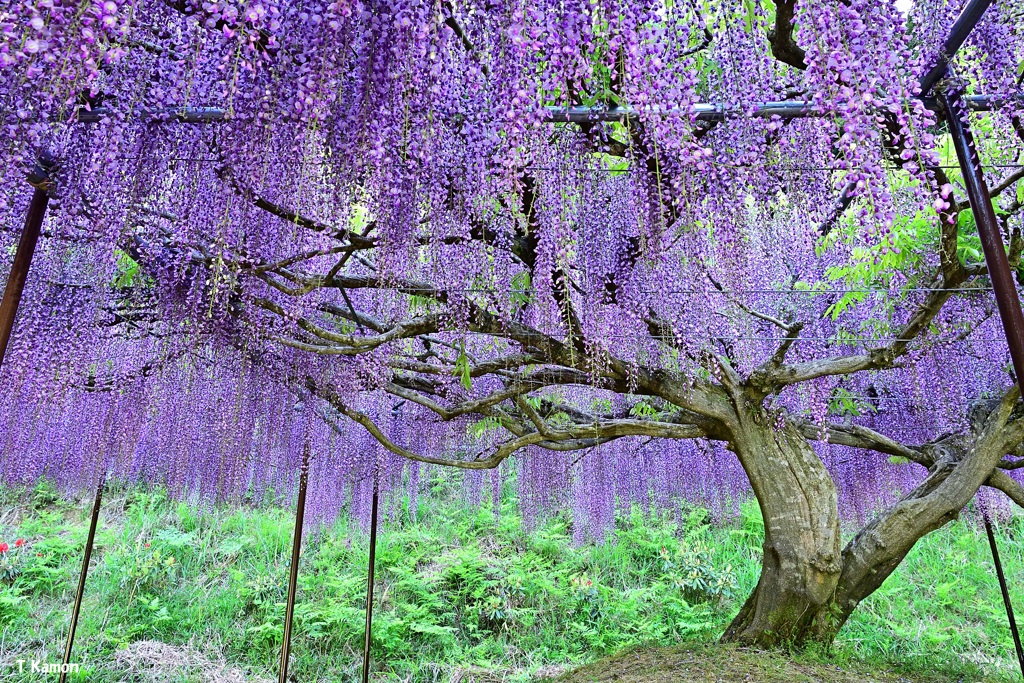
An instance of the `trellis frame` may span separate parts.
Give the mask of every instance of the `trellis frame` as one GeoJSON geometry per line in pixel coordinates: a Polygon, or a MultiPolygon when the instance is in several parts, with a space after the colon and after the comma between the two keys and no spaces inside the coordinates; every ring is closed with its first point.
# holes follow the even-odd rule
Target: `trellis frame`
{"type": "MultiPolygon", "coordinates": [[[[955,22],[932,69],[920,80],[921,98],[925,106],[946,118],[982,243],[986,263],[1018,383],[1024,385],[1024,317],[967,117],[967,111],[988,111],[1002,104],[999,97],[986,95],[964,96],[961,85],[952,78],[949,63],[994,0],[970,0],[955,22]]],[[[623,121],[649,116],[689,116],[693,121],[718,122],[737,116],[792,119],[826,115],[825,111],[807,101],[761,102],[745,109],[718,104],[695,104],[687,109],[614,107],[545,107],[543,120],[549,123],[623,121]]],[[[53,184],[50,174],[56,162],[43,150],[28,181],[35,189],[0,306],[0,370],[10,339],[53,184]]],[[[286,682],[308,478],[309,445],[305,445],[299,487],[278,683],[286,682]]],[[[90,527],[64,655],[60,683],[65,682],[93,547],[105,479],[101,479],[95,496],[90,527]]],[[[362,681],[367,683],[369,671],[379,487],[378,470],[374,468],[362,681]]],[[[142,119],[165,123],[207,124],[232,120],[227,110],[211,107],[172,107],[139,112],[142,119]]],[[[988,512],[982,514],[1021,671],[1024,676],[1024,653],[988,512]]],[[[82,123],[98,122],[112,113],[99,107],[90,111],[75,111],[75,121],[82,123]]],[[[845,189],[837,203],[841,212],[853,199],[845,189]]]]}

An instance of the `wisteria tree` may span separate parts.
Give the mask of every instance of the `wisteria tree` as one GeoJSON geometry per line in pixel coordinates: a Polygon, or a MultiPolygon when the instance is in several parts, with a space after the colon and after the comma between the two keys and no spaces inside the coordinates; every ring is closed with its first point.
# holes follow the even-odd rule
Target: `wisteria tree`
{"type": "MultiPolygon", "coordinates": [[[[715,458],[737,457],[760,506],[766,525],[761,580],[723,637],[757,645],[831,641],[860,601],[880,586],[921,537],[954,519],[984,485],[1024,506],[1019,470],[1024,418],[966,201],[933,100],[920,98],[919,78],[932,64],[962,2],[918,0],[905,15],[889,0],[650,2],[631,0],[410,2],[64,2],[44,0],[5,7],[0,93],[5,105],[5,243],[13,243],[25,205],[17,166],[45,147],[59,162],[51,214],[14,345],[4,408],[8,458],[0,472],[45,475],[67,461],[31,466],[22,433],[41,434],[34,419],[58,403],[65,416],[106,390],[154,434],[180,441],[190,433],[166,387],[209,366],[231,367],[217,395],[277,390],[331,429],[355,422],[390,452],[414,462],[490,470],[513,456],[571,468],[617,448],[639,460],[658,448],[670,460],[681,443],[706,444],[715,458]],[[874,468],[907,469],[909,483],[843,544],[839,496],[848,476],[874,468]],[[801,101],[816,115],[790,119],[760,116],[754,102],[801,101]],[[569,120],[572,107],[631,112],[569,120]],[[417,429],[395,427],[399,406],[417,416],[417,429]],[[856,463],[840,468],[832,457],[837,446],[856,463]],[[700,115],[699,101],[721,105],[714,116],[700,115]]],[[[1011,3],[996,3],[954,61],[955,82],[1003,103],[977,122],[1013,266],[1020,265],[1024,135],[1019,104],[1024,37],[1011,3]]],[[[253,477],[237,473],[267,457],[248,435],[286,429],[294,413],[252,401],[246,421],[217,420],[229,445],[204,475],[221,486],[251,489],[253,477]]],[[[103,441],[129,477],[167,468],[135,425],[103,441]]]]}

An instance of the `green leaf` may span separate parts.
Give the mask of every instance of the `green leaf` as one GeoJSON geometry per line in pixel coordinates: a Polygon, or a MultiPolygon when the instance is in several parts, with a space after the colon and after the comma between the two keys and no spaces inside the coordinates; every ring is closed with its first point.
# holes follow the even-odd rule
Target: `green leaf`
{"type": "Polygon", "coordinates": [[[743,0],[743,3],[746,14],[745,19],[745,25],[747,33],[753,33],[756,14],[756,10],[754,0],[743,0]]]}
{"type": "Polygon", "coordinates": [[[972,209],[968,208],[959,212],[957,219],[958,230],[976,230],[976,225],[975,218],[972,209]]]}
{"type": "Polygon", "coordinates": [[[532,283],[530,273],[524,270],[514,276],[511,281],[511,300],[518,310],[530,304],[533,300],[532,283]]]}
{"type": "Polygon", "coordinates": [[[216,553],[223,555],[233,555],[237,554],[248,545],[247,540],[236,538],[229,538],[220,544],[216,549],[216,553]]]}
{"type": "Polygon", "coordinates": [[[188,533],[184,533],[174,528],[167,528],[157,531],[154,535],[154,541],[158,541],[162,545],[174,549],[178,549],[195,544],[195,534],[188,533]]]}
{"type": "Polygon", "coordinates": [[[118,249],[115,251],[117,268],[117,273],[114,278],[112,285],[116,288],[122,289],[131,287],[136,284],[139,277],[140,268],[138,263],[125,251],[118,249]]]}
{"type": "Polygon", "coordinates": [[[465,390],[469,391],[472,387],[472,383],[470,362],[464,350],[464,344],[460,344],[460,352],[455,365],[454,372],[460,379],[460,383],[465,390]]]}
{"type": "Polygon", "coordinates": [[[639,417],[651,417],[656,415],[661,411],[644,401],[640,401],[631,407],[630,412],[631,415],[639,417]]]}

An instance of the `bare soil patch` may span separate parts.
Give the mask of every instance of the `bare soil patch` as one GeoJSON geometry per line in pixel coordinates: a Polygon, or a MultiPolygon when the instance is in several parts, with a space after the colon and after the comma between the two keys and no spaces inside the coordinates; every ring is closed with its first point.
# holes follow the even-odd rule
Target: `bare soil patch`
{"type": "Polygon", "coordinates": [[[537,677],[537,683],[947,683],[960,680],[946,677],[911,677],[895,672],[851,666],[847,668],[823,663],[795,661],[783,654],[716,644],[694,644],[668,648],[640,649],[620,653],[575,670],[552,677],[537,677]]]}
{"type": "Polygon", "coordinates": [[[272,683],[269,679],[247,676],[242,670],[228,665],[224,660],[217,657],[212,658],[189,646],[177,646],[150,640],[134,642],[125,649],[117,651],[111,668],[131,676],[136,680],[140,678],[148,683],[169,683],[173,681],[192,680],[208,683],[272,683]]]}

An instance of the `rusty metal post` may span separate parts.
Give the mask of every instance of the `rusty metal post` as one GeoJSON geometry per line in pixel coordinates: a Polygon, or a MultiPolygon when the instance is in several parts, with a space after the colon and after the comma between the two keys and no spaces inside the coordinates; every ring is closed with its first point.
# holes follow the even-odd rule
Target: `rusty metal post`
{"type": "Polygon", "coordinates": [[[950,132],[964,180],[970,205],[973,211],[984,253],[985,259],[1010,352],[1017,381],[1024,381],[1024,319],[1015,283],[1009,265],[998,222],[981,168],[974,140],[967,121],[967,110],[962,101],[962,88],[957,84],[953,84],[940,91],[939,98],[945,110],[950,132]]]}
{"type": "MultiPolygon", "coordinates": [[[[1017,383],[1022,386],[1024,382],[1024,317],[989,192],[983,176],[973,136],[969,127],[967,109],[962,99],[962,89],[959,84],[949,83],[938,95],[944,110],[982,245],[986,263],[1011,356],[1017,383]]],[[[1010,598],[1006,585],[995,541],[987,515],[983,513],[991,550],[1002,592],[1009,625],[1013,635],[1022,675],[1024,677],[1024,658],[1010,598]]]]}
{"type": "Polygon", "coordinates": [[[942,50],[931,69],[923,76],[920,82],[921,96],[925,96],[946,74],[950,61],[960,48],[978,23],[985,12],[991,5],[994,0],[970,0],[959,15],[942,46],[942,50]]]}
{"type": "Polygon", "coordinates": [[[308,442],[304,448],[303,459],[300,472],[299,487],[295,523],[293,533],[293,543],[283,636],[281,657],[279,671],[279,683],[286,683],[295,603],[297,586],[297,578],[300,556],[308,478],[309,449],[308,442]]]}
{"type": "Polygon", "coordinates": [[[375,558],[378,515],[379,489],[379,474],[375,464],[371,511],[371,521],[369,547],[366,612],[365,622],[362,676],[362,683],[368,683],[371,649],[372,618],[375,565],[375,558]]]}
{"type": "Polygon", "coordinates": [[[0,365],[1,367],[11,337],[19,306],[49,200],[49,192],[52,182],[49,174],[54,164],[52,157],[45,153],[40,156],[33,172],[28,177],[29,182],[35,189],[26,217],[14,260],[0,306],[0,365]]]}
{"type": "Polygon", "coordinates": [[[105,481],[105,475],[100,478],[96,492],[80,575],[78,586],[59,677],[59,683],[65,683],[69,666],[82,603],[87,576],[94,544],[105,481]]]}
{"type": "Polygon", "coordinates": [[[1016,622],[1005,576],[1001,562],[992,526],[988,513],[983,508],[982,513],[985,528],[998,578],[1016,652],[1021,671],[1024,677],[1024,651],[1016,622]]]}

